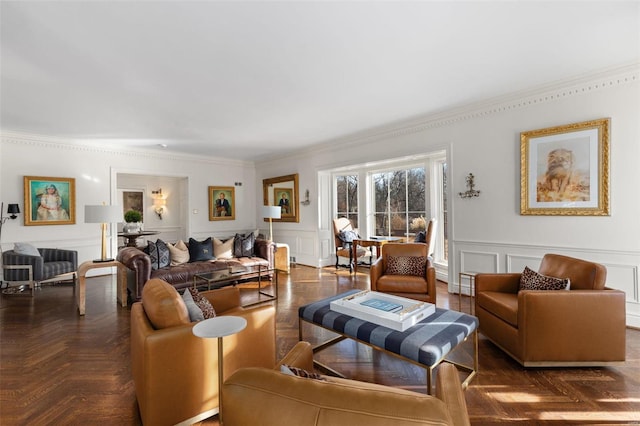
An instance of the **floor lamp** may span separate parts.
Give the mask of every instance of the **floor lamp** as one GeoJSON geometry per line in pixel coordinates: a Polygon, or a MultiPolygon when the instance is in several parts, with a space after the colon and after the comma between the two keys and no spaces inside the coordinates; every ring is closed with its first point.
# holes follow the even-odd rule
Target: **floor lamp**
{"type": "Polygon", "coordinates": [[[85,223],[101,223],[102,239],[101,259],[95,259],[94,262],[109,262],[115,260],[112,258],[107,258],[107,248],[106,231],[108,223],[120,222],[123,221],[123,216],[121,207],[116,205],[85,205],[85,223]]]}
{"type": "MultiPolygon", "coordinates": [[[[1,243],[2,227],[8,219],[16,219],[18,214],[20,213],[19,204],[8,204],[7,213],[10,215],[5,217],[3,214],[4,209],[4,205],[3,201],[0,205],[0,268],[2,265],[2,250],[1,243]]],[[[3,274],[4,268],[1,268],[2,274],[0,274],[1,279],[0,280],[0,287],[4,287],[3,286],[4,275],[3,274]]]]}
{"type": "Polygon", "coordinates": [[[272,224],[272,219],[281,219],[281,214],[282,208],[279,206],[263,206],[261,212],[263,217],[269,219],[270,233],[270,241],[273,241],[272,224]]]}

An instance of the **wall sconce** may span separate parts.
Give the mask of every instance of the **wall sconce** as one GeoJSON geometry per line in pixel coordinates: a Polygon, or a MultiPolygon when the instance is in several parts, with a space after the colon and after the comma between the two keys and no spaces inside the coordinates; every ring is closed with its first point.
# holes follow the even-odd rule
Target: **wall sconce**
{"type": "Polygon", "coordinates": [[[310,194],[308,188],[305,192],[305,199],[302,201],[301,202],[302,205],[306,206],[310,204],[310,198],[309,200],[310,194]]]}
{"type": "Polygon", "coordinates": [[[166,204],[166,199],[162,194],[162,190],[161,188],[156,191],[152,191],[152,195],[154,196],[154,210],[155,212],[158,216],[161,221],[162,219],[162,214],[164,214],[164,207],[166,204]]]}
{"type": "Polygon", "coordinates": [[[19,205],[17,204],[8,204],[7,213],[10,215],[6,217],[3,215],[4,209],[4,203],[0,203],[0,242],[1,240],[1,236],[2,226],[8,219],[12,219],[13,220],[17,218],[17,214],[21,213],[20,212],[19,205]]]}
{"type": "Polygon", "coordinates": [[[480,191],[474,189],[475,185],[474,180],[475,176],[471,173],[469,173],[469,175],[465,178],[467,187],[467,191],[463,192],[459,192],[459,196],[462,198],[467,198],[478,197],[480,193],[480,191]]]}

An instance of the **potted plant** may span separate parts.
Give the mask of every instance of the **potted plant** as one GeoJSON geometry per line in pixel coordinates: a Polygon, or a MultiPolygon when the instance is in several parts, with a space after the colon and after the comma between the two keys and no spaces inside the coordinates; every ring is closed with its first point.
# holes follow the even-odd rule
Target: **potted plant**
{"type": "Polygon", "coordinates": [[[124,215],[124,219],[126,223],[123,228],[124,233],[136,233],[142,231],[142,215],[139,211],[133,210],[128,210],[124,215]]]}

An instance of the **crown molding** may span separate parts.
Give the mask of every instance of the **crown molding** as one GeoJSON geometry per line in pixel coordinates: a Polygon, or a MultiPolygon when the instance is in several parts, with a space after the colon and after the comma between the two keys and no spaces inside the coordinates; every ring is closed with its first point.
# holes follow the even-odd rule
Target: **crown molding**
{"type": "Polygon", "coordinates": [[[99,153],[130,157],[135,157],[153,160],[168,160],[203,163],[208,165],[227,166],[231,165],[241,167],[254,167],[254,163],[250,161],[246,161],[216,157],[199,156],[170,152],[160,152],[148,150],[136,149],[88,143],[78,140],[11,131],[0,131],[0,141],[2,144],[29,145],[36,147],[43,147],[90,153],[99,153]]]}
{"type": "MultiPolygon", "coordinates": [[[[634,62],[629,64],[585,74],[547,84],[530,89],[492,98],[415,118],[385,125],[326,141],[290,154],[287,158],[301,158],[328,152],[333,152],[337,149],[352,146],[356,146],[378,140],[385,139],[422,132],[429,129],[447,126],[465,121],[560,100],[610,88],[640,82],[640,62],[634,62]]],[[[256,164],[268,164],[275,161],[282,162],[283,156],[262,159],[256,164]]]]}

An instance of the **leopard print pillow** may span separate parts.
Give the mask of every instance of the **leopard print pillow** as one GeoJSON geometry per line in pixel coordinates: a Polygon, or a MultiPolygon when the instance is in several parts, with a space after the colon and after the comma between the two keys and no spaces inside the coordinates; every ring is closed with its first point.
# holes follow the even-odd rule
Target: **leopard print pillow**
{"type": "Polygon", "coordinates": [[[410,275],[424,277],[427,259],[427,256],[393,256],[389,255],[387,258],[387,265],[386,274],[393,275],[410,275]]]}
{"type": "Polygon", "coordinates": [[[520,290],[568,290],[570,285],[570,281],[568,278],[564,279],[542,275],[534,271],[527,267],[525,267],[520,280],[520,290]]]}
{"type": "Polygon", "coordinates": [[[197,288],[188,288],[188,289],[192,296],[193,300],[197,306],[201,309],[204,317],[204,319],[212,318],[216,316],[216,313],[214,308],[211,304],[208,299],[198,292],[197,288]]]}

